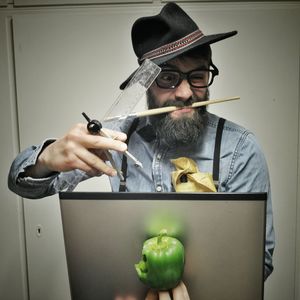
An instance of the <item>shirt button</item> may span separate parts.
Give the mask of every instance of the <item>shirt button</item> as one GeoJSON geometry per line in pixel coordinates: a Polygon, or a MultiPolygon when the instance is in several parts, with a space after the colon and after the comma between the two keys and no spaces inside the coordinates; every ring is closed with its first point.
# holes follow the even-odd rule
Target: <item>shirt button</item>
{"type": "Polygon", "coordinates": [[[156,188],[157,193],[158,192],[161,192],[162,190],[162,188],[159,184],[156,188]]]}

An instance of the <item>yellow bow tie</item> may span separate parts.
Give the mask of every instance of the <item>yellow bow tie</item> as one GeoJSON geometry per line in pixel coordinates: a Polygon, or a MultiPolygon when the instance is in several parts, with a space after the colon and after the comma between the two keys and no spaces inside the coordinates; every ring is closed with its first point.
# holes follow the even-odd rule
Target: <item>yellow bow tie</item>
{"type": "Polygon", "coordinates": [[[197,165],[193,160],[186,157],[181,157],[176,159],[172,159],[171,161],[174,165],[177,171],[173,171],[171,175],[172,179],[172,182],[176,192],[217,192],[213,181],[212,175],[209,173],[203,173],[198,169],[197,165]]]}

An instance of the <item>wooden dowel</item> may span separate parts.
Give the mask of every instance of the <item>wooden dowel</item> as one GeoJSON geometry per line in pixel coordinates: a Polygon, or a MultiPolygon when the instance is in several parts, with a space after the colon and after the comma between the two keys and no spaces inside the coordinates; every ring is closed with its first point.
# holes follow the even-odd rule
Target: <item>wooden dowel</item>
{"type": "Polygon", "coordinates": [[[152,115],[156,115],[159,114],[172,112],[179,109],[178,107],[174,106],[167,106],[169,107],[164,107],[153,109],[148,110],[136,113],[133,114],[137,117],[143,117],[152,115]]]}
{"type": "Polygon", "coordinates": [[[172,106],[157,108],[134,113],[128,115],[124,115],[105,118],[104,121],[111,121],[129,117],[143,117],[165,113],[169,113],[184,108],[192,107],[193,108],[219,103],[223,102],[237,100],[241,98],[238,96],[234,96],[236,97],[231,97],[219,99],[203,101],[193,103],[191,106],[182,107],[172,106]]]}
{"type": "Polygon", "coordinates": [[[192,104],[192,107],[199,107],[207,105],[219,103],[223,102],[237,100],[241,98],[239,96],[235,96],[235,97],[226,98],[211,100],[199,102],[196,102],[192,104]]]}
{"type": "Polygon", "coordinates": [[[132,114],[132,116],[141,117],[160,114],[165,113],[167,113],[182,109],[183,108],[193,107],[194,108],[212,104],[214,104],[229,101],[237,100],[241,98],[239,96],[235,96],[237,97],[234,97],[219,99],[204,101],[196,102],[194,103],[190,106],[184,107],[180,107],[172,106],[159,108],[153,109],[148,110],[132,114]]]}

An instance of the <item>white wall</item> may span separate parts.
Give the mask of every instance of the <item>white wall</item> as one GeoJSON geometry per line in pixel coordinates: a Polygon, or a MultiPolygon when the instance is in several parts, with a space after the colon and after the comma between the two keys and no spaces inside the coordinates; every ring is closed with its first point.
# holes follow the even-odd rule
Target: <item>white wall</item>
{"type": "MultiPolygon", "coordinates": [[[[5,240],[5,247],[1,246],[0,299],[26,299],[27,281],[28,277],[30,299],[69,299],[69,294],[58,200],[56,196],[37,201],[19,198],[8,191],[6,185],[6,176],[9,164],[18,151],[45,138],[62,135],[74,122],[82,121],[81,112],[86,111],[99,119],[119,93],[117,86],[136,66],[136,60],[131,50],[130,33],[132,23],[139,16],[158,12],[159,4],[150,4],[29,8],[4,8],[0,10],[1,112],[1,198],[1,241],[5,240]],[[5,283],[13,280],[17,286],[13,291],[5,283]],[[42,236],[36,236],[37,225],[42,227],[42,236]],[[28,269],[26,274],[26,257],[28,269]]],[[[299,265],[300,242],[296,231],[297,225],[299,230],[299,194],[297,190],[299,183],[299,79],[300,3],[243,3],[212,4],[189,3],[182,5],[194,18],[205,33],[223,32],[238,29],[240,35],[213,46],[213,58],[221,73],[211,89],[211,98],[241,95],[241,101],[212,106],[210,110],[247,127],[255,132],[265,152],[269,164],[272,186],[274,213],[277,244],[274,259],[275,271],[266,284],[265,300],[300,300],[300,295],[295,299],[295,294],[300,287],[299,267],[296,275],[296,257],[299,265]]],[[[97,179],[79,185],[81,190],[109,190],[107,178],[97,179]]]]}
{"type": "Polygon", "coordinates": [[[8,191],[6,180],[11,160],[19,152],[17,128],[16,109],[14,86],[14,79],[12,67],[12,60],[10,40],[10,29],[9,25],[10,19],[0,15],[0,92],[0,101],[1,105],[0,114],[0,135],[1,139],[0,172],[0,263],[0,299],[14,300],[17,299],[27,299],[28,288],[27,284],[25,243],[24,234],[23,202],[20,198],[8,191]],[[12,289],[12,281],[15,285],[12,289]]]}
{"type": "Polygon", "coordinates": [[[297,222],[296,241],[296,268],[295,285],[296,289],[295,293],[296,295],[296,300],[300,300],[300,251],[300,202],[300,174],[300,149],[299,145],[300,137],[300,120],[298,120],[299,125],[298,152],[298,189],[297,196],[298,200],[297,205],[297,222]]]}

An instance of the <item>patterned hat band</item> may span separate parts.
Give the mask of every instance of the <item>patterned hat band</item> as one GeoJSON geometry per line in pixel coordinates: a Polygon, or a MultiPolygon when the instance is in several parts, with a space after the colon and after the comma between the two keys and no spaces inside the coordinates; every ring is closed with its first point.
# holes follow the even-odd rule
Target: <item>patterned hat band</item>
{"type": "Polygon", "coordinates": [[[202,31],[198,29],[199,30],[197,30],[182,38],[171,43],[162,46],[146,53],[139,59],[139,63],[146,59],[154,59],[162,56],[167,55],[185,48],[202,38],[204,35],[202,31]]]}

